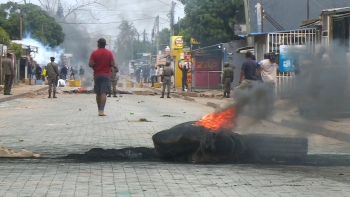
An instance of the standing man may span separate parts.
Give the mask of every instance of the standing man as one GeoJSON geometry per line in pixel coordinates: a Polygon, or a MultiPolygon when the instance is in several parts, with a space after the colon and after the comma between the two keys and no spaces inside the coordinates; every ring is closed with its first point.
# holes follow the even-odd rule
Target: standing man
{"type": "Polygon", "coordinates": [[[29,59],[27,66],[28,64],[27,73],[28,71],[29,85],[31,85],[32,73],[32,66],[31,61],[32,63],[32,58],[30,58],[30,61],[29,59]]]}
{"type": "Polygon", "coordinates": [[[71,70],[70,78],[71,80],[73,75],[73,80],[75,80],[75,70],[73,66],[72,65],[71,70]]]}
{"type": "Polygon", "coordinates": [[[58,80],[59,73],[58,70],[58,65],[54,62],[55,58],[54,57],[50,57],[50,60],[51,62],[47,64],[46,69],[48,82],[49,88],[48,92],[49,94],[48,98],[51,98],[52,89],[53,91],[53,98],[57,98],[56,95],[56,88],[58,80]]]}
{"type": "Polygon", "coordinates": [[[156,68],[154,67],[153,66],[150,72],[152,86],[150,87],[154,87],[154,82],[156,82],[157,72],[156,68]]]}
{"type": "Polygon", "coordinates": [[[118,66],[116,65],[115,65],[111,67],[111,86],[108,97],[111,97],[112,89],[113,91],[113,97],[117,97],[117,91],[116,87],[118,83],[117,73],[119,72],[118,66]]]}
{"type": "Polygon", "coordinates": [[[81,65],[79,72],[80,79],[83,80],[84,79],[84,75],[85,71],[81,65]]]}
{"type": "Polygon", "coordinates": [[[93,68],[94,74],[94,90],[96,94],[96,98],[98,109],[98,115],[101,116],[106,116],[104,112],[105,105],[106,103],[106,97],[108,92],[109,94],[109,90],[111,82],[110,78],[111,74],[111,67],[115,66],[115,63],[113,55],[109,50],[105,49],[106,44],[106,40],[104,38],[100,38],[97,42],[97,45],[98,49],[92,52],[91,57],[90,55],[89,67],[93,68]]]}
{"type": "Polygon", "coordinates": [[[62,79],[66,80],[67,78],[68,69],[66,65],[63,65],[62,69],[61,70],[62,75],[62,79]]]}
{"type": "Polygon", "coordinates": [[[191,69],[192,65],[192,64],[189,60],[188,58],[185,63],[184,61],[181,65],[179,63],[179,67],[182,72],[182,91],[187,91],[188,87],[187,82],[187,74],[190,69],[191,69]]]}
{"type": "Polygon", "coordinates": [[[42,69],[39,64],[36,64],[36,80],[41,80],[42,73],[42,69]]]}
{"type": "Polygon", "coordinates": [[[241,70],[240,79],[237,87],[236,88],[240,89],[244,89],[249,88],[253,86],[257,80],[257,78],[256,74],[257,70],[260,66],[256,61],[252,60],[252,53],[248,51],[246,54],[246,60],[243,64],[241,68],[241,70]]]}
{"type": "Polygon", "coordinates": [[[4,91],[4,95],[12,95],[11,92],[11,91],[13,80],[15,76],[13,63],[11,59],[11,54],[9,53],[7,53],[7,56],[3,61],[2,67],[3,71],[3,75],[5,76],[4,91]]]}
{"type": "Polygon", "coordinates": [[[171,98],[170,95],[171,78],[174,74],[174,71],[170,66],[171,63],[170,62],[166,62],[166,64],[163,70],[162,77],[163,75],[163,82],[162,93],[162,97],[159,98],[164,98],[165,90],[166,86],[167,88],[167,98],[171,98]]]}
{"type": "Polygon", "coordinates": [[[224,97],[229,98],[230,98],[231,84],[233,81],[234,76],[233,69],[230,68],[229,66],[230,66],[228,62],[225,62],[224,65],[224,67],[222,79],[222,83],[224,87],[224,97]]]}

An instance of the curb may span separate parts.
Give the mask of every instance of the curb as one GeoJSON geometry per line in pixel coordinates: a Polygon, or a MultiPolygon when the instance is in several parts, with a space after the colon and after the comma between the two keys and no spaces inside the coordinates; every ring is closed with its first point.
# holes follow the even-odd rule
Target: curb
{"type": "Polygon", "coordinates": [[[12,100],[23,97],[31,93],[34,93],[47,90],[48,88],[49,87],[45,87],[34,91],[23,93],[18,95],[14,95],[9,97],[0,99],[0,103],[12,100]]]}
{"type": "MultiPolygon", "coordinates": [[[[176,93],[172,92],[170,92],[170,95],[175,98],[180,98],[190,101],[195,101],[194,99],[189,97],[187,99],[186,97],[176,93]]],[[[148,85],[144,84],[143,85],[142,87],[156,92],[160,94],[162,93],[162,90],[155,88],[154,88],[148,85]]],[[[136,83],[136,82],[129,79],[127,79],[123,77],[120,78],[122,78],[129,82],[136,83]]]]}

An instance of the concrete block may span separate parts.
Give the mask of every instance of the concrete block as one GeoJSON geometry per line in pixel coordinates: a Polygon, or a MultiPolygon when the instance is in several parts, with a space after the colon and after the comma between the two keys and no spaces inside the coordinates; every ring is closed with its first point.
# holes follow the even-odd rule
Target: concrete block
{"type": "Polygon", "coordinates": [[[126,82],[126,88],[132,88],[132,83],[130,82],[126,82]]]}
{"type": "Polygon", "coordinates": [[[154,88],[161,88],[161,84],[159,83],[154,83],[154,88]]]}
{"type": "Polygon", "coordinates": [[[119,83],[118,82],[117,87],[123,87],[123,83],[119,83]]]}
{"type": "Polygon", "coordinates": [[[182,93],[178,93],[183,96],[194,97],[198,97],[198,93],[194,92],[180,92],[182,93]]]}
{"type": "Polygon", "coordinates": [[[142,88],[143,85],[140,83],[136,83],[135,86],[137,88],[142,88]]]}
{"type": "Polygon", "coordinates": [[[29,83],[29,78],[23,78],[22,81],[22,83],[29,83]]]}
{"type": "Polygon", "coordinates": [[[220,106],[220,105],[215,103],[209,102],[208,101],[206,105],[214,108],[219,108],[220,106]]]}

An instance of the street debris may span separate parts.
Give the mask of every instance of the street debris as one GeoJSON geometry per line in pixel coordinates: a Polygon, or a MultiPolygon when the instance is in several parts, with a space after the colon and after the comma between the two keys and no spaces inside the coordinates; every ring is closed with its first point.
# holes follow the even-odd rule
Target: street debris
{"type": "Polygon", "coordinates": [[[38,158],[42,156],[39,154],[35,154],[32,152],[24,148],[20,149],[22,150],[18,152],[13,151],[12,149],[8,149],[6,146],[2,145],[0,145],[0,157],[3,158],[38,158]]]}
{"type": "MultiPolygon", "coordinates": [[[[149,120],[148,120],[145,118],[139,118],[141,119],[134,121],[130,120],[127,122],[153,122],[149,120]]],[[[126,120],[127,120],[127,119],[126,118],[126,120]]]]}
{"type": "Polygon", "coordinates": [[[19,142],[23,142],[24,141],[21,137],[19,140],[19,142]]]}
{"type": "Polygon", "coordinates": [[[169,115],[161,115],[161,117],[173,117],[175,116],[169,115]]]}

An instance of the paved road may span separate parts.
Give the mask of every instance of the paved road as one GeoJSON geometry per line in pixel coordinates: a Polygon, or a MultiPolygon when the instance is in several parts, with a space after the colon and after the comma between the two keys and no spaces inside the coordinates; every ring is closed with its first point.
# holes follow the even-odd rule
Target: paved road
{"type": "MultiPolygon", "coordinates": [[[[350,167],[276,166],[252,165],[201,165],[154,162],[102,162],[80,163],[65,160],[49,159],[73,153],[82,153],[91,148],[122,148],[130,146],[140,146],[153,147],[151,137],[154,133],[182,122],[196,120],[205,114],[212,112],[212,108],[194,102],[190,102],[179,99],[161,99],[156,96],[145,96],[125,95],[121,98],[116,98],[109,99],[106,109],[107,117],[98,117],[93,95],[65,95],[59,94],[59,99],[55,100],[48,99],[44,96],[14,100],[0,104],[0,131],[1,139],[0,143],[17,150],[24,147],[42,155],[48,159],[40,160],[22,160],[4,159],[0,160],[0,196],[119,196],[123,197],[152,196],[302,196],[347,196],[350,192],[349,184],[350,167]],[[153,122],[136,122],[141,118],[146,118],[153,122]],[[165,117],[161,115],[170,115],[175,117],[165,117]],[[25,141],[19,142],[19,137],[25,141]]],[[[304,135],[309,138],[309,153],[350,154],[350,147],[348,143],[316,135],[309,135],[265,122],[254,124],[247,119],[239,121],[240,125],[236,132],[245,133],[278,133],[292,135],[304,135]]]]}

